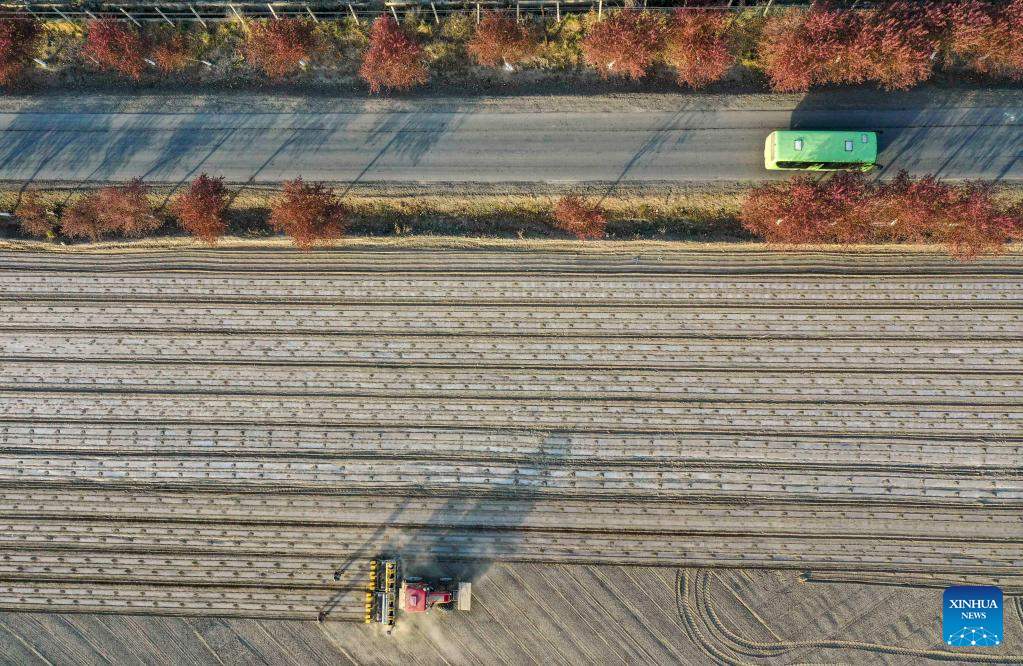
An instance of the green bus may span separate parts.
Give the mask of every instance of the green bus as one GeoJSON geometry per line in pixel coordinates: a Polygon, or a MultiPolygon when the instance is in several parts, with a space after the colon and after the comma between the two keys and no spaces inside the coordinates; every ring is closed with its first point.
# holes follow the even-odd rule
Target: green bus
{"type": "Polygon", "coordinates": [[[876,166],[877,152],[877,134],[873,132],[851,131],[802,131],[781,130],[770,133],[765,142],[765,167],[769,170],[796,170],[829,171],[849,170],[868,171],[876,166]]]}

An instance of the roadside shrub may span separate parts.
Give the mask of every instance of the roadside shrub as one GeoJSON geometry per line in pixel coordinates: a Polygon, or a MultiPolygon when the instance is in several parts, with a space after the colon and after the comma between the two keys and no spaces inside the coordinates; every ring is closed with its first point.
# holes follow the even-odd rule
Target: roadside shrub
{"type": "Polygon", "coordinates": [[[299,179],[284,183],[281,195],[272,203],[270,221],[271,228],[288,235],[299,248],[306,250],[321,242],[329,242],[343,237],[348,213],[331,190],[320,184],[308,184],[299,179]]]}
{"type": "Polygon", "coordinates": [[[1023,0],[1016,0],[1003,4],[997,4],[984,0],[960,0],[946,5],[949,49],[952,56],[969,69],[981,75],[1023,80],[1023,0]]]}
{"type": "Polygon", "coordinates": [[[20,79],[35,53],[41,32],[39,23],[33,19],[0,19],[0,85],[9,85],[20,79]]]}
{"type": "Polygon", "coordinates": [[[421,48],[391,17],[381,16],[373,22],[370,34],[370,45],[364,56],[359,72],[360,77],[367,82],[371,93],[380,93],[383,89],[404,90],[426,83],[428,75],[421,48]]]}
{"type": "Polygon", "coordinates": [[[554,219],[558,228],[581,239],[595,239],[602,238],[605,234],[607,221],[603,212],[599,206],[589,204],[579,196],[569,195],[560,199],[556,204],[554,210],[554,219]]]}
{"type": "Polygon", "coordinates": [[[86,238],[94,241],[113,233],[119,233],[127,237],[141,237],[158,230],[163,224],[154,213],[148,198],[148,187],[137,177],[124,185],[106,187],[82,197],[67,210],[61,220],[61,230],[65,235],[75,238],[86,238]]]}
{"type": "Polygon", "coordinates": [[[178,220],[180,227],[187,233],[211,245],[215,244],[227,231],[226,211],[228,206],[228,194],[223,177],[213,178],[203,173],[192,182],[188,190],[176,198],[170,207],[178,220]]]}
{"type": "Polygon", "coordinates": [[[1001,252],[1008,241],[1023,239],[1023,225],[1019,213],[998,206],[990,185],[970,183],[944,183],[930,176],[914,180],[903,171],[889,182],[870,181],[861,173],[841,173],[824,181],[802,175],[786,182],[766,184],[752,188],[741,206],[740,219],[745,228],[768,242],[792,244],[833,243],[939,243],[945,245],[951,256],[963,260],[1001,252]]]}
{"type": "Polygon", "coordinates": [[[181,33],[174,33],[158,41],[152,49],[150,56],[160,71],[165,74],[169,74],[183,70],[188,66],[190,58],[190,47],[188,37],[181,33]]]}
{"type": "Polygon", "coordinates": [[[93,60],[95,65],[102,69],[112,71],[136,80],[140,80],[146,68],[145,57],[146,50],[144,41],[137,30],[122,22],[110,20],[89,20],[87,24],[87,33],[82,52],[84,56],[93,60]]]}
{"type": "Polygon", "coordinates": [[[625,10],[615,13],[592,26],[582,42],[582,49],[585,61],[596,69],[599,75],[605,78],[622,77],[637,80],[644,77],[656,58],[664,40],[664,23],[661,17],[649,12],[625,10]]]}
{"type": "Polygon", "coordinates": [[[24,194],[14,212],[21,230],[27,235],[39,238],[53,238],[57,225],[56,220],[47,206],[40,201],[38,196],[35,192],[29,191],[24,194]]]}
{"type": "Polygon", "coordinates": [[[527,27],[520,24],[513,18],[498,12],[486,12],[482,18],[480,23],[468,44],[467,51],[477,64],[488,67],[518,64],[530,58],[535,52],[537,45],[535,38],[527,27]]]}
{"type": "Polygon", "coordinates": [[[276,20],[262,21],[252,23],[245,42],[245,52],[247,60],[251,65],[260,69],[273,79],[283,78],[301,69],[303,62],[308,62],[319,49],[319,42],[316,32],[316,24],[310,20],[288,18],[276,20]]]}
{"type": "Polygon", "coordinates": [[[675,69],[679,85],[700,88],[723,78],[736,61],[730,47],[729,18],[726,12],[694,9],[677,8],[667,31],[664,55],[666,63],[675,69]]]}

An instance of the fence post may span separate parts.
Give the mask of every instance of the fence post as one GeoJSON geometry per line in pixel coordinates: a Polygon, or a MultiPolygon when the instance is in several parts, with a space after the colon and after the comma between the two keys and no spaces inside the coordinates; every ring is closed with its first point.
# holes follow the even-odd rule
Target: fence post
{"type": "Polygon", "coordinates": [[[476,2],[476,24],[479,25],[481,21],[481,8],[480,3],[476,2]]]}
{"type": "Polygon", "coordinates": [[[556,3],[556,20],[559,24],[561,20],[560,5],[560,0],[556,0],[555,5],[556,3]]]}
{"type": "Polygon", "coordinates": [[[249,28],[246,21],[242,15],[238,11],[232,3],[228,5],[236,17],[238,18],[242,25],[245,32],[247,33],[249,32],[249,28]]]}
{"type": "Polygon", "coordinates": [[[520,3],[516,1],[516,22],[519,23],[520,21],[520,3]]]}
{"type": "Polygon", "coordinates": [[[271,3],[266,3],[266,5],[270,11],[272,16],[275,20],[279,20],[279,16],[276,13],[271,3]]]}
{"type": "Polygon", "coordinates": [[[598,20],[601,20],[602,18],[603,0],[598,0],[598,20]]]}
{"type": "Polygon", "coordinates": [[[319,23],[319,20],[312,10],[310,9],[308,5],[306,5],[306,9],[309,14],[314,21],[314,22],[319,23]]]}
{"type": "Polygon", "coordinates": [[[431,1],[430,5],[432,10],[433,15],[435,20],[435,24],[439,25],[440,23],[439,17],[435,4],[431,1]]]}
{"type": "Polygon", "coordinates": [[[174,23],[160,10],[158,6],[154,6],[155,11],[169,24],[173,27],[174,23]]]}
{"type": "Polygon", "coordinates": [[[351,3],[347,3],[347,5],[350,11],[353,18],[357,23],[358,21],[358,17],[351,3]]]}
{"type": "Polygon", "coordinates": [[[191,11],[195,16],[204,29],[207,28],[206,22],[204,20],[190,3],[188,6],[191,11]]]}

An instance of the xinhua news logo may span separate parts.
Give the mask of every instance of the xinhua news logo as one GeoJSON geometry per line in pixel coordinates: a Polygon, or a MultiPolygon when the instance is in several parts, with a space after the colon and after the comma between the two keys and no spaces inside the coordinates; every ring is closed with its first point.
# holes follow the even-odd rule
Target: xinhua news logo
{"type": "Polygon", "coordinates": [[[1003,637],[1003,595],[1001,590],[994,586],[953,586],[945,589],[943,596],[943,609],[942,618],[944,639],[947,645],[958,647],[992,647],[1000,645],[1003,637]]]}

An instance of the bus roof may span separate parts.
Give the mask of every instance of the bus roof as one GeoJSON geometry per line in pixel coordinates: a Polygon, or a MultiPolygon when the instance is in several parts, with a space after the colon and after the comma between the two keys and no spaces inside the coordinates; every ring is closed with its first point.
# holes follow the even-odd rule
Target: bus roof
{"type": "Polygon", "coordinates": [[[775,143],[775,162],[836,162],[875,163],[877,158],[877,137],[875,132],[849,131],[789,131],[774,131],[775,143]]]}

